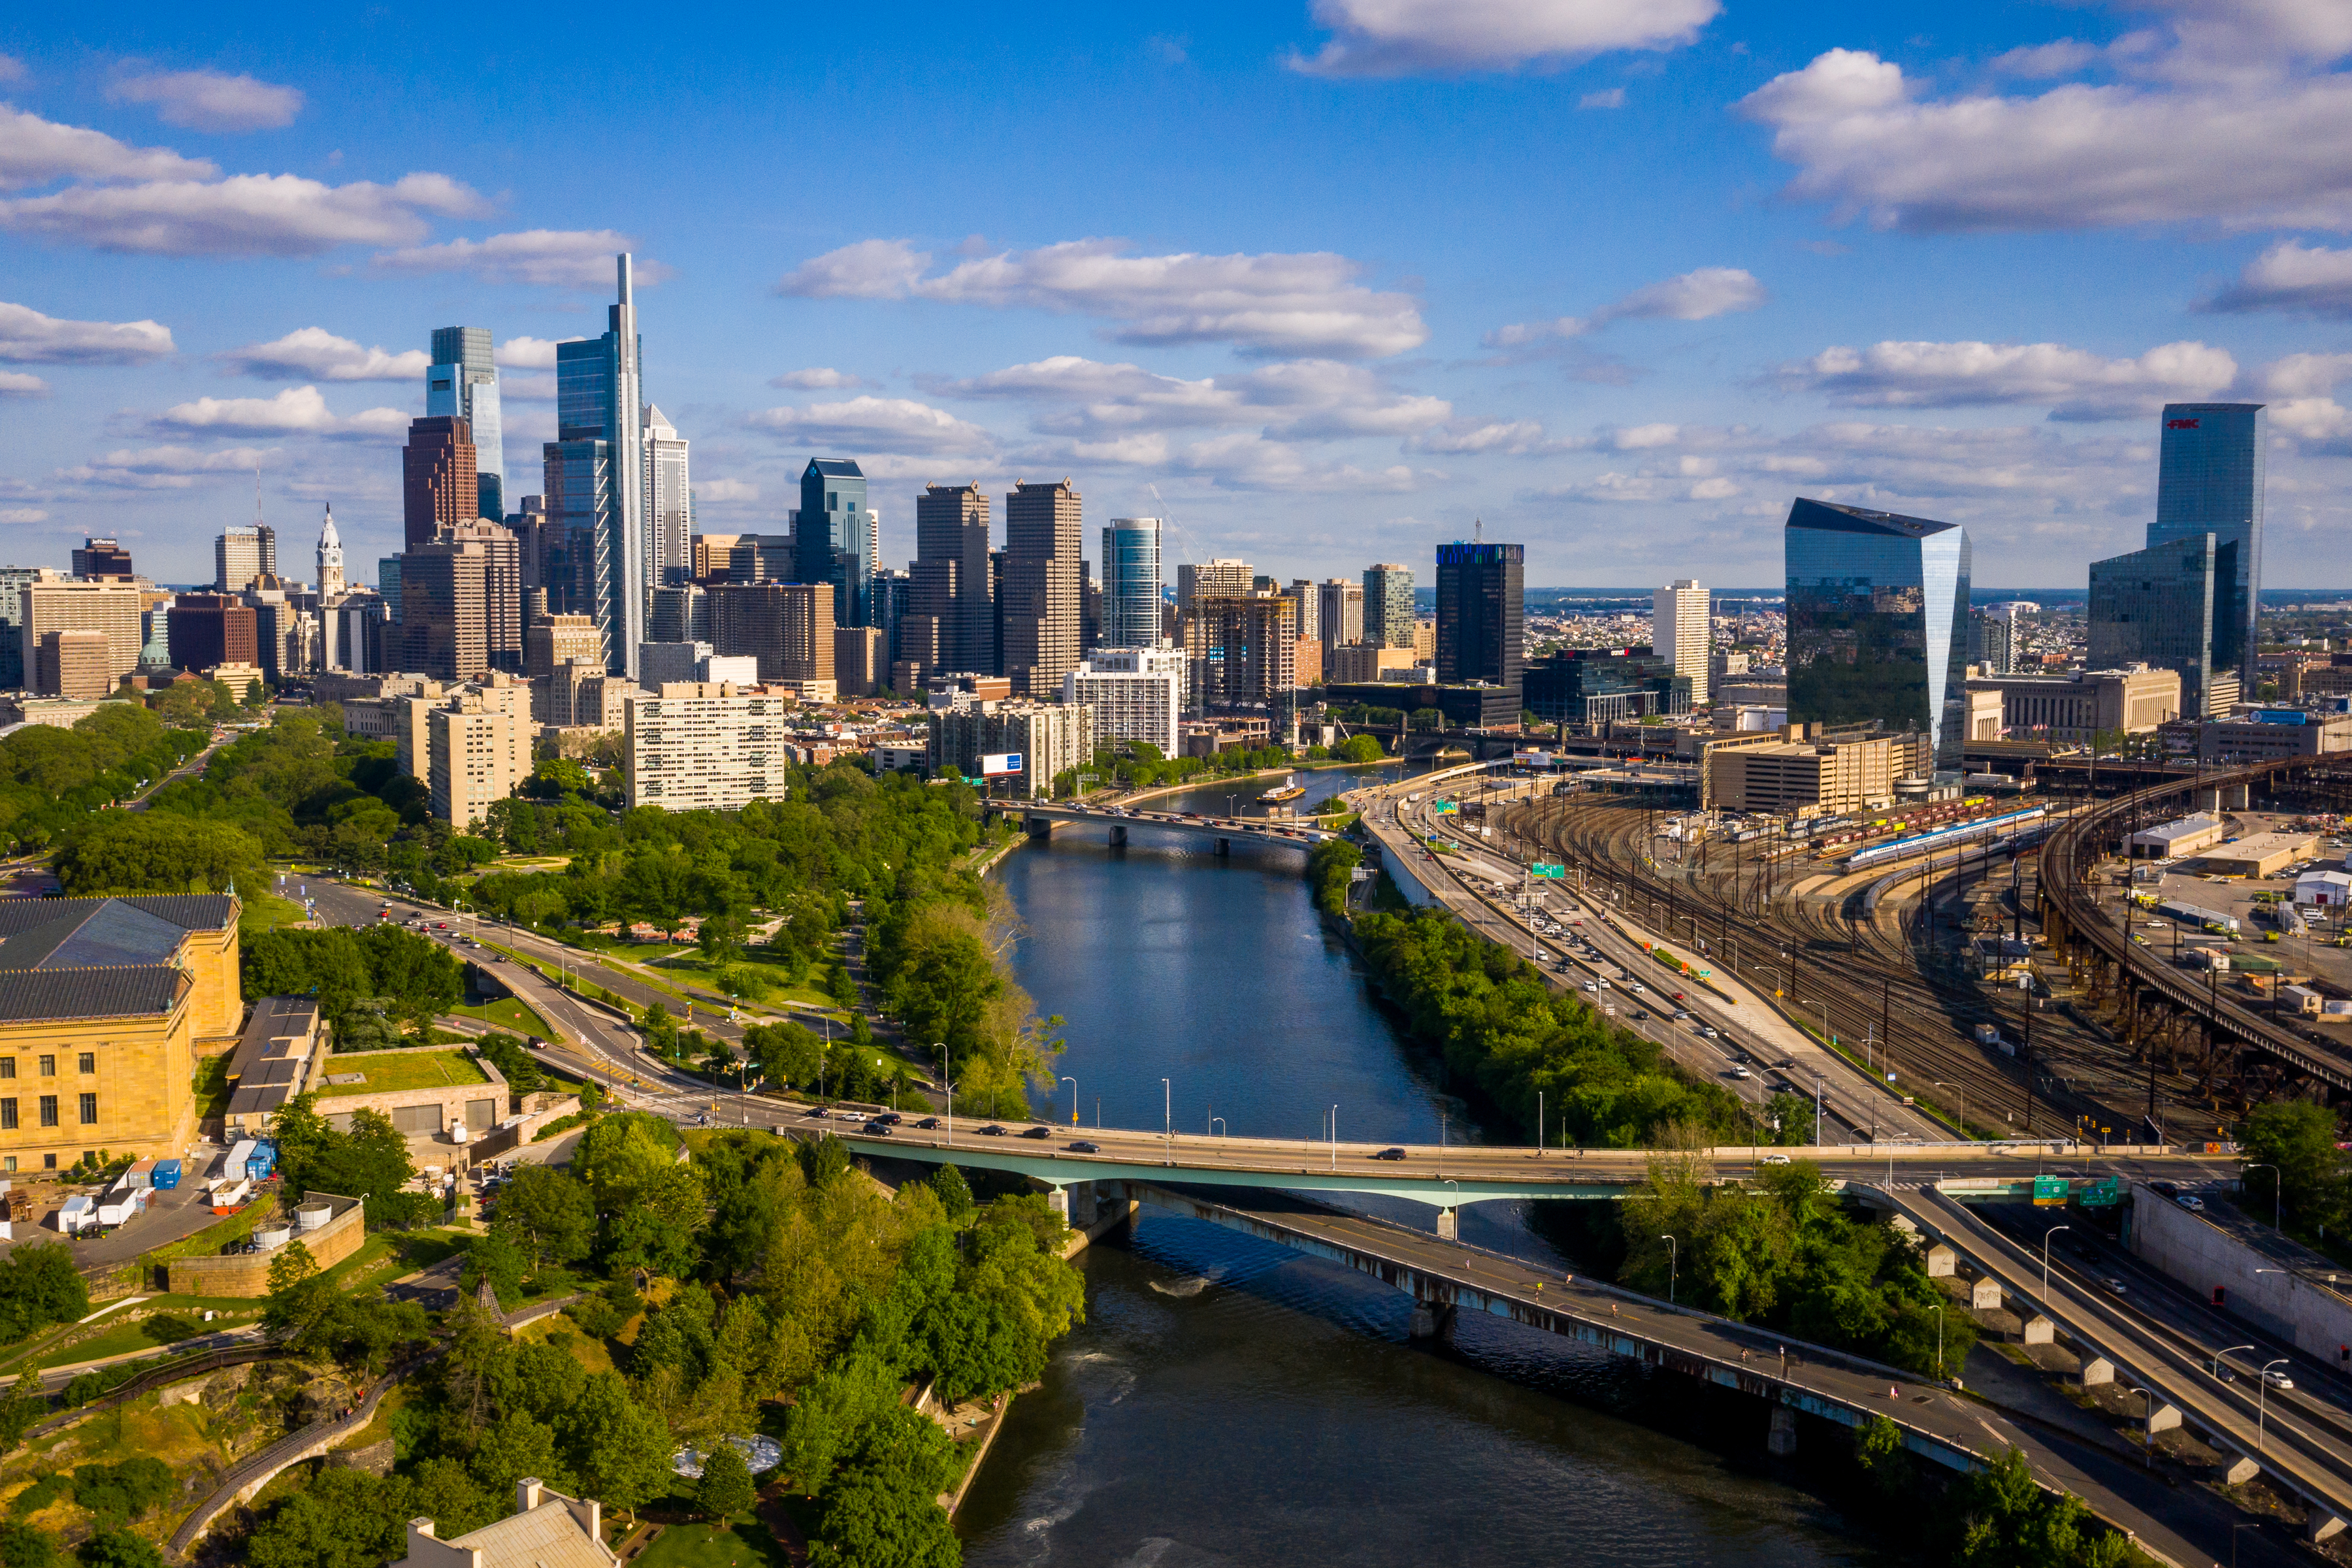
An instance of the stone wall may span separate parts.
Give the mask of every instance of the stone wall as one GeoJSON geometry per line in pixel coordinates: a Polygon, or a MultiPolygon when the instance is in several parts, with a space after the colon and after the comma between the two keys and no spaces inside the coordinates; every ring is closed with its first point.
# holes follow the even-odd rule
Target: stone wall
{"type": "Polygon", "coordinates": [[[2352,1345],[2352,1300],[2319,1283],[2283,1271],[2281,1260],[2268,1257],[2228,1231],[2142,1185],[2135,1184],[2130,1244],[2135,1254],[2209,1300],[2216,1286],[2225,1290],[2225,1310],[2329,1363],[2342,1366],[2344,1348],[2352,1345]]]}
{"type": "MultiPolygon", "coordinates": [[[[172,1260],[163,1266],[167,1293],[222,1297],[258,1298],[268,1294],[268,1271],[283,1248],[268,1252],[236,1253],[172,1260]]],[[[327,1202],[338,1210],[323,1227],[296,1236],[323,1271],[356,1253],[365,1240],[365,1213],[361,1200],[321,1194],[304,1194],[302,1203],[327,1202]]]]}

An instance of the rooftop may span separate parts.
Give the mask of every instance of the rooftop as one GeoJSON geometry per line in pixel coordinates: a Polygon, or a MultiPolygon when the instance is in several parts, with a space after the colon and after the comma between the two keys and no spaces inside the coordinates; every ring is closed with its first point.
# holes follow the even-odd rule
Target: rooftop
{"type": "Polygon", "coordinates": [[[488,1075],[461,1050],[418,1048],[353,1054],[335,1053],[326,1060],[327,1080],[319,1092],[320,1099],[454,1087],[489,1082],[488,1075]],[[340,1084],[334,1079],[358,1074],[364,1081],[340,1084]]]}

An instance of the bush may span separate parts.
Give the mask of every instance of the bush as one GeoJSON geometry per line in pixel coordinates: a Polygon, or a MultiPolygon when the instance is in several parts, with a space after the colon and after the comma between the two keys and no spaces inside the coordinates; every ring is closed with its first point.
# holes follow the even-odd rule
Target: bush
{"type": "Polygon", "coordinates": [[[747,1463],[731,1442],[721,1441],[704,1459],[702,1475],[698,1481],[695,1497],[698,1508],[709,1520],[723,1520],[748,1511],[755,1499],[755,1488],[747,1463]]]}
{"type": "Polygon", "coordinates": [[[600,1341],[609,1340],[620,1332],[626,1321],[616,1306],[601,1297],[590,1296],[571,1303],[564,1311],[589,1338],[600,1341]]]}
{"type": "Polygon", "coordinates": [[[72,1481],[74,1500],[95,1515],[101,1531],[115,1529],[147,1513],[173,1493],[172,1472],[162,1461],[143,1455],[111,1466],[98,1464],[78,1467],[72,1481]]]}
{"type": "Polygon", "coordinates": [[[142,1326],[142,1332],[152,1342],[161,1344],[169,1344],[194,1337],[203,1331],[202,1325],[194,1320],[172,1313],[159,1312],[146,1319],[142,1326]]]}

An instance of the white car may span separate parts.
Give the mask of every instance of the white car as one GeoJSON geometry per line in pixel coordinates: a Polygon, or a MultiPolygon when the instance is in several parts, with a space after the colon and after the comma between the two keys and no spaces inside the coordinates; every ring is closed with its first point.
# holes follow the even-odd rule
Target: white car
{"type": "Polygon", "coordinates": [[[2294,1386],[2294,1380],[2286,1373],[2274,1368],[2263,1371],[2262,1377],[2265,1384],[2272,1388],[2291,1391],[2294,1386]]]}
{"type": "Polygon", "coordinates": [[[1581,989],[1587,992],[1596,992],[1599,988],[1597,983],[1590,981],[1583,983],[1581,989]]]}
{"type": "Polygon", "coordinates": [[[1750,1079],[1753,1075],[1749,1068],[1740,1064],[1735,1064],[1730,1069],[1730,1075],[1738,1079],[1744,1080],[1750,1079]]]}
{"type": "Polygon", "coordinates": [[[2200,1213],[2206,1208],[2200,1198],[2189,1194],[2183,1194],[2176,1200],[2181,1207],[2191,1212],[2200,1213]]]}
{"type": "Polygon", "coordinates": [[[1788,1165],[1792,1162],[1790,1155],[1776,1152],[1761,1156],[1760,1163],[1767,1165],[1788,1165]]]}

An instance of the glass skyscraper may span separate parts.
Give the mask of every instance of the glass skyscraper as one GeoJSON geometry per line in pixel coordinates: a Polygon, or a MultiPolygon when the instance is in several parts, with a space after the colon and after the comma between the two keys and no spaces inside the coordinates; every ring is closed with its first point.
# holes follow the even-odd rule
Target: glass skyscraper
{"type": "Polygon", "coordinates": [[[463,326],[436,329],[431,333],[431,364],[427,373],[426,416],[455,416],[468,420],[476,450],[478,516],[500,522],[504,519],[505,478],[499,385],[488,329],[463,326]]]}
{"type": "Polygon", "coordinates": [[[2178,672],[2181,680],[2180,713],[2190,718],[2209,713],[2221,625],[2216,613],[2233,569],[2237,544],[2223,545],[2208,531],[2090,564],[2088,581],[2088,668],[2101,671],[2140,662],[2178,672]]]}
{"type": "Polygon", "coordinates": [[[1413,574],[1409,567],[1400,563],[1376,563],[1363,571],[1363,641],[1381,647],[1409,648],[1413,646],[1416,614],[1413,574]]]}
{"type": "MultiPolygon", "coordinates": [[[[1524,548],[1521,544],[1455,542],[1439,545],[1436,553],[1436,667],[1439,684],[1456,685],[1479,682],[1520,690],[1524,653],[1524,548]]],[[[1327,647],[1332,641],[1331,616],[1326,611],[1324,631],[1327,647]]]]}
{"type": "Polygon", "coordinates": [[[590,603],[573,612],[591,614],[604,637],[609,670],[635,679],[637,646],[644,641],[656,549],[652,511],[644,492],[647,473],[643,423],[640,342],[635,316],[631,257],[625,253],[616,258],[618,300],[608,309],[608,331],[601,337],[557,344],[558,440],[544,447],[546,505],[565,533],[563,550],[574,584],[585,588],[590,603]]]}
{"type": "MultiPolygon", "coordinates": [[[[2146,535],[2151,547],[2210,532],[2217,547],[2210,668],[2238,672],[2250,691],[2255,668],[2257,602],[2262,578],[2262,542],[2267,426],[2265,406],[2258,404],[2170,404],[2163,409],[2157,514],[2146,535]]],[[[2184,689],[2184,711],[2201,710],[2190,706],[2184,689]]]]}
{"type": "Polygon", "coordinates": [[[1874,724],[1884,731],[1930,734],[1937,771],[1959,770],[1965,734],[1966,625],[1971,571],[1969,541],[1959,525],[1800,499],[1793,502],[1785,531],[1788,710],[1792,723],[1874,724]]]}
{"type": "Polygon", "coordinates": [[[1149,648],[1156,646],[1162,636],[1161,520],[1155,518],[1114,518],[1102,533],[1103,576],[1100,647],[1149,648]]]}
{"type": "Polygon", "coordinates": [[[795,581],[804,584],[829,584],[835,588],[835,626],[861,628],[874,624],[871,602],[873,569],[871,517],[866,503],[866,481],[856,461],[812,458],[802,475],[801,508],[794,513],[795,581]]]}

